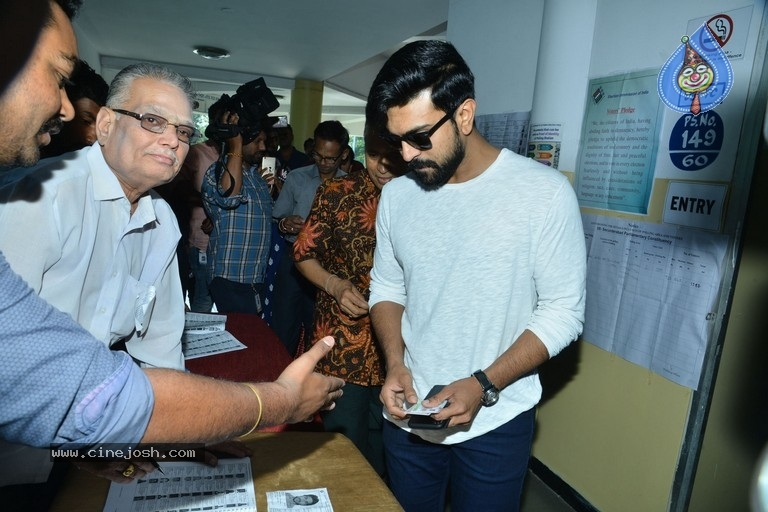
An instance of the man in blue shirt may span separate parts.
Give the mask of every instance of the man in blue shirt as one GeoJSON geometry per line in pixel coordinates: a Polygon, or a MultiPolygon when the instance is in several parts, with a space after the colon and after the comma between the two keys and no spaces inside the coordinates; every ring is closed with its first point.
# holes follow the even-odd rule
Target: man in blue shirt
{"type": "MultiPolygon", "coordinates": [[[[311,209],[318,186],[323,182],[338,176],[347,175],[339,167],[346,156],[349,137],[348,132],[339,121],[332,120],[321,122],[314,131],[314,150],[312,154],[315,164],[293,170],[288,175],[273,209],[273,217],[278,223],[279,230],[289,244],[293,244],[311,209]]],[[[314,307],[315,287],[300,274],[293,264],[292,249],[288,248],[287,256],[282,256],[279,261],[273,298],[273,313],[271,326],[291,354],[296,354],[302,330],[308,335],[312,330],[314,307]]]]}
{"type": "MultiPolygon", "coordinates": [[[[260,162],[266,151],[266,133],[261,126],[251,126],[226,141],[225,154],[207,170],[201,187],[204,207],[213,225],[208,247],[208,268],[209,290],[219,313],[237,312],[259,314],[262,310],[266,291],[264,283],[270,248],[272,205],[270,186],[260,174],[260,162]]],[[[222,123],[234,126],[238,124],[239,114],[225,111],[222,116],[222,123]]]]}

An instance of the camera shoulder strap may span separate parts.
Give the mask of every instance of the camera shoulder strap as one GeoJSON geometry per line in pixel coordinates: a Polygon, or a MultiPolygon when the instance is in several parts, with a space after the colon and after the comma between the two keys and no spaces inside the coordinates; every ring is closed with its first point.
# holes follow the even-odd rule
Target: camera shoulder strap
{"type": "Polygon", "coordinates": [[[231,174],[226,165],[225,158],[226,142],[222,142],[218,160],[216,162],[216,166],[214,172],[218,191],[222,173],[223,171],[230,175],[230,186],[221,195],[224,197],[229,197],[234,189],[234,179],[231,174]]]}

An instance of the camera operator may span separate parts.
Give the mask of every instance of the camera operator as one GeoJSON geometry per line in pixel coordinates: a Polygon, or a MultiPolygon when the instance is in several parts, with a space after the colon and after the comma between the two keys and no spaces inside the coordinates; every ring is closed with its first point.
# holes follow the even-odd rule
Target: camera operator
{"type": "MultiPolygon", "coordinates": [[[[213,125],[205,133],[220,142],[222,146],[221,158],[207,169],[201,188],[204,207],[212,224],[207,254],[209,290],[219,312],[261,313],[266,289],[264,283],[270,247],[272,204],[270,190],[271,184],[260,173],[261,160],[266,151],[266,128],[272,118],[266,118],[272,104],[259,106],[260,100],[256,98],[257,108],[248,103],[249,98],[236,95],[230,99],[226,94],[211,109],[213,125]]],[[[268,96],[272,92],[266,89],[268,96]]]]}

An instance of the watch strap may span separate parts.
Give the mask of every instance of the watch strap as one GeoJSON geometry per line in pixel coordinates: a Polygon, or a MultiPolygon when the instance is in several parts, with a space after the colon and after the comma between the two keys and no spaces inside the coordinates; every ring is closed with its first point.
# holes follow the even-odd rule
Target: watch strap
{"type": "Polygon", "coordinates": [[[490,381],[485,373],[481,370],[476,370],[472,375],[477,379],[481,386],[484,392],[495,387],[490,381]]]}
{"type": "Polygon", "coordinates": [[[495,405],[499,399],[499,391],[494,384],[493,385],[483,371],[479,370],[472,374],[479,382],[483,389],[481,400],[481,404],[485,407],[489,407],[495,405]]]}

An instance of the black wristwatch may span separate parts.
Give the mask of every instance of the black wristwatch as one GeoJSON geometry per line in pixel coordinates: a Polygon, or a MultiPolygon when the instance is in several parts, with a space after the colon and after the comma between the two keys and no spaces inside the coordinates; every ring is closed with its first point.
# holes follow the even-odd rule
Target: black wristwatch
{"type": "Polygon", "coordinates": [[[478,370],[471,375],[479,381],[483,391],[483,395],[481,399],[481,404],[486,407],[490,407],[497,403],[499,396],[499,389],[493,384],[490,381],[486,375],[482,370],[478,370]]]}

